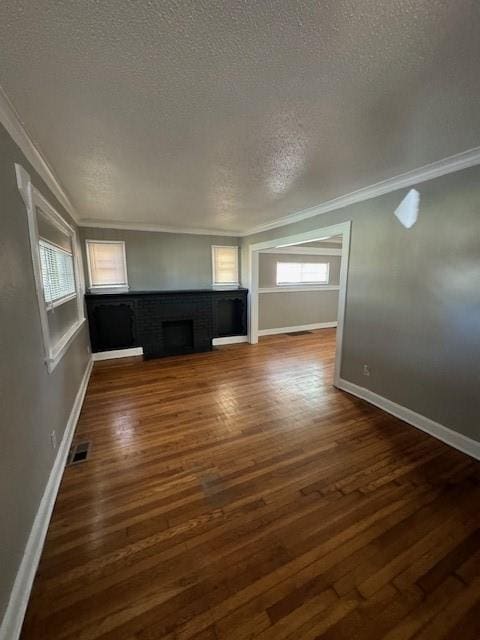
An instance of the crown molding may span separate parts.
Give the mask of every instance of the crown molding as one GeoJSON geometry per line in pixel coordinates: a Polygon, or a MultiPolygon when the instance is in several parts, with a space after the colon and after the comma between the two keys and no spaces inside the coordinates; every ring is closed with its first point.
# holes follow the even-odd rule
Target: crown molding
{"type": "Polygon", "coordinates": [[[237,231],[229,231],[214,229],[180,228],[144,223],[109,221],[101,221],[89,219],[80,219],[77,224],[81,227],[127,230],[136,231],[159,232],[168,233],[185,234],[200,235],[217,236],[240,237],[247,234],[237,231]]]}
{"type": "Polygon", "coordinates": [[[1,86],[0,87],[0,121],[27,159],[43,180],[58,200],[71,216],[76,223],[78,220],[78,216],[64,189],[57,178],[45,157],[23,124],[17,111],[1,86]]]}
{"type": "Polygon", "coordinates": [[[475,166],[480,164],[480,147],[476,147],[432,163],[349,193],[304,210],[283,217],[269,223],[259,225],[243,233],[242,236],[248,236],[297,222],[330,212],[395,191],[402,188],[411,187],[417,184],[468,168],[475,166]]]}
{"type": "Polygon", "coordinates": [[[318,205],[243,231],[231,231],[207,229],[185,228],[174,228],[165,226],[130,222],[123,223],[111,221],[101,222],[93,220],[81,220],[77,223],[82,226],[143,231],[155,231],[159,232],[242,237],[246,237],[324,214],[404,188],[411,187],[420,183],[469,168],[480,164],[480,147],[476,147],[409,171],[388,179],[324,202],[318,205]]]}
{"type": "Polygon", "coordinates": [[[271,254],[284,255],[288,254],[320,256],[342,256],[342,248],[336,248],[327,247],[323,248],[319,247],[295,246],[289,246],[282,248],[265,249],[259,252],[265,254],[271,254]]]}
{"type": "Polygon", "coordinates": [[[480,147],[476,147],[363,188],[327,201],[315,206],[277,219],[269,223],[262,224],[243,231],[230,231],[215,229],[179,228],[146,223],[103,221],[85,219],[80,220],[64,189],[57,178],[45,157],[26,129],[12,103],[0,85],[0,121],[49,188],[78,225],[85,227],[105,228],[157,232],[238,237],[246,237],[324,214],[404,188],[415,186],[423,182],[478,165],[480,164],[480,147]]]}

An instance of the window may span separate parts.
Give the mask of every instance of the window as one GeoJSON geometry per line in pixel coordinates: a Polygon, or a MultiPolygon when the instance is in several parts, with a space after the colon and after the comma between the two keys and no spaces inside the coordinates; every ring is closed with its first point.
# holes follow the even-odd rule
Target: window
{"type": "Polygon", "coordinates": [[[212,246],[212,260],[213,282],[214,285],[238,285],[239,281],[238,272],[238,246],[212,246]]]}
{"type": "Polygon", "coordinates": [[[51,205],[37,189],[33,186],[29,175],[20,165],[15,164],[18,187],[26,206],[31,253],[40,318],[46,365],[49,373],[53,371],[67,350],[85,321],[83,302],[84,285],[80,254],[78,250],[76,231],[51,205]]]}
{"type": "Polygon", "coordinates": [[[328,284],[329,280],[329,263],[312,263],[290,262],[277,262],[276,281],[278,285],[318,284],[328,284]]]}
{"type": "Polygon", "coordinates": [[[57,306],[62,303],[75,296],[75,280],[74,273],[73,254],[45,240],[40,239],[39,246],[42,279],[45,301],[48,305],[57,306]]]}
{"type": "Polygon", "coordinates": [[[123,287],[127,289],[128,285],[125,250],[125,243],[122,241],[105,241],[87,240],[86,242],[88,267],[90,287],[95,288],[111,288],[123,287]]]}

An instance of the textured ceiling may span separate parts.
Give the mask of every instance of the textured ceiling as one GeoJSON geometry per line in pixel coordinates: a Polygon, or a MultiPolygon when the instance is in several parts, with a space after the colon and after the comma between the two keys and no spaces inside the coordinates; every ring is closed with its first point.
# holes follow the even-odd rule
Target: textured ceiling
{"type": "Polygon", "coordinates": [[[82,219],[243,231],[480,144],[480,3],[473,0],[237,0],[158,0],[142,1],[112,0],[2,0],[0,7],[0,82],[34,139],[47,158],[82,219]]]}

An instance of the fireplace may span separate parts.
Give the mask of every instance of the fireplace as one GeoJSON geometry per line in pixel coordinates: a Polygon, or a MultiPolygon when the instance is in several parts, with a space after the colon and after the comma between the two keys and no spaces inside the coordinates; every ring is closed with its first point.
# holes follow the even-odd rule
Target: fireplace
{"type": "Polygon", "coordinates": [[[86,299],[92,348],[94,352],[141,347],[145,358],[149,358],[212,350],[212,338],[228,336],[245,335],[247,331],[247,290],[238,288],[230,290],[212,290],[208,289],[125,292],[119,293],[101,293],[87,294],[86,299]]]}
{"type": "Polygon", "coordinates": [[[136,301],[137,317],[137,327],[140,344],[142,344],[145,358],[155,357],[211,350],[213,328],[212,324],[211,297],[202,292],[193,291],[188,293],[173,292],[168,294],[154,294],[142,296],[136,301]]]}
{"type": "Polygon", "coordinates": [[[165,354],[174,354],[189,353],[194,351],[194,330],[192,318],[185,320],[162,321],[163,343],[163,349],[165,354]]]}

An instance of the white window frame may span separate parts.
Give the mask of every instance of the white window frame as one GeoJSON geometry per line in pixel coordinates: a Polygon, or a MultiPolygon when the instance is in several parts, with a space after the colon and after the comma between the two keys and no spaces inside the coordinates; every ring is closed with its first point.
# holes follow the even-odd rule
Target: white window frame
{"type": "Polygon", "coordinates": [[[295,288],[307,286],[315,286],[320,287],[324,286],[329,285],[330,273],[330,262],[294,262],[283,260],[278,260],[276,263],[276,286],[280,288],[295,288]],[[302,281],[287,283],[289,282],[278,282],[278,265],[280,264],[325,264],[327,268],[326,271],[326,279],[323,281],[314,281],[300,280],[302,281]]]}
{"type": "Polygon", "coordinates": [[[126,248],[125,241],[121,240],[85,239],[85,249],[87,260],[87,265],[89,284],[89,289],[92,291],[114,289],[122,289],[127,290],[129,289],[127,264],[126,257],[126,248]],[[125,275],[125,283],[119,284],[94,285],[92,282],[92,275],[90,257],[88,247],[89,244],[97,244],[95,243],[108,244],[117,244],[122,246],[123,263],[125,275]]]}
{"type": "Polygon", "coordinates": [[[211,248],[212,272],[212,283],[214,287],[218,288],[239,286],[239,247],[234,245],[212,245],[211,248]],[[222,248],[235,249],[236,267],[236,280],[230,283],[221,283],[216,281],[216,275],[215,252],[216,249],[224,249],[222,248]]]}
{"type": "Polygon", "coordinates": [[[33,185],[30,176],[21,165],[15,163],[15,168],[18,187],[26,207],[31,253],[36,292],[39,310],[46,365],[48,372],[52,373],[66,352],[85,322],[83,298],[85,290],[81,254],[75,229],[69,224],[65,220],[33,185]],[[37,208],[52,226],[53,225],[70,239],[73,261],[75,284],[75,293],[53,303],[47,303],[44,294],[39,245],[40,239],[37,218],[37,208]],[[60,339],[53,343],[50,334],[48,319],[48,312],[74,298],[77,300],[77,315],[75,323],[68,329],[60,339]]]}

